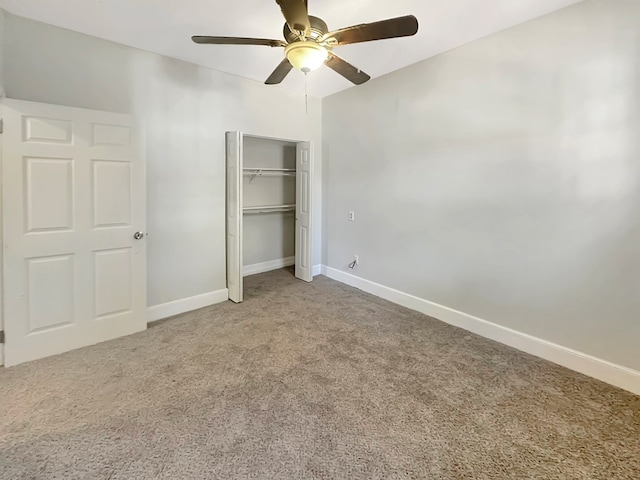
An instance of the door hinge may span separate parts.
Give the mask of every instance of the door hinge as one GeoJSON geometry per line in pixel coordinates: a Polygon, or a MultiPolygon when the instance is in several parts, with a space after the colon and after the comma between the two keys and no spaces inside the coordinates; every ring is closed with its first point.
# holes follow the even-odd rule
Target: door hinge
{"type": "Polygon", "coordinates": [[[0,118],[0,134],[3,134],[3,119],[0,118]]]}
{"type": "Polygon", "coordinates": [[[5,342],[5,335],[4,331],[0,331],[0,344],[4,344],[5,342]]]}

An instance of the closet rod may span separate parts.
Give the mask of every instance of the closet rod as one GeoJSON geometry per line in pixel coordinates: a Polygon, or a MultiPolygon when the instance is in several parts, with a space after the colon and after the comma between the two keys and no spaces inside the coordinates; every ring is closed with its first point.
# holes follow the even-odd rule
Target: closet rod
{"type": "Polygon", "coordinates": [[[257,170],[253,171],[247,171],[243,172],[244,175],[248,175],[253,177],[258,176],[296,176],[296,172],[282,172],[264,171],[260,171],[257,170]]]}
{"type": "Polygon", "coordinates": [[[261,167],[246,167],[242,169],[246,172],[247,171],[259,171],[278,172],[296,172],[296,168],[283,168],[261,167]]]}

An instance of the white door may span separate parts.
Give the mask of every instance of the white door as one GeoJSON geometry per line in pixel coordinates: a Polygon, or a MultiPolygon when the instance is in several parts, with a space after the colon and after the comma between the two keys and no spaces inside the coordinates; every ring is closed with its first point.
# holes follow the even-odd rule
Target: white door
{"type": "Polygon", "coordinates": [[[309,282],[313,280],[312,258],[311,201],[312,196],[311,188],[312,154],[311,142],[300,142],[297,144],[296,167],[296,226],[295,233],[296,237],[295,252],[295,277],[309,282]]]}
{"type": "Polygon", "coordinates": [[[242,134],[238,132],[226,132],[226,152],[227,188],[226,192],[227,220],[226,230],[227,238],[227,283],[230,300],[239,303],[243,301],[243,278],[242,274],[243,256],[242,230],[243,226],[242,177],[242,134]]]}
{"type": "Polygon", "coordinates": [[[146,251],[144,238],[134,239],[145,233],[145,163],[138,136],[131,117],[125,115],[6,99],[1,103],[4,123],[3,148],[3,252],[5,343],[5,364],[9,366],[137,332],[146,329],[146,251]]]}

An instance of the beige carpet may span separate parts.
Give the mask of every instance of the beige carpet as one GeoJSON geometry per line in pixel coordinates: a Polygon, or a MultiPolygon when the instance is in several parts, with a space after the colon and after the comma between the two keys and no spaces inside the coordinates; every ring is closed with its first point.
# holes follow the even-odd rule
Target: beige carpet
{"type": "Polygon", "coordinates": [[[640,479],[640,398],[321,277],[311,285],[295,280],[287,269],[246,278],[246,301],[240,305],[226,303],[163,321],[143,333],[0,372],[0,478],[7,479],[363,479],[640,479]]]}

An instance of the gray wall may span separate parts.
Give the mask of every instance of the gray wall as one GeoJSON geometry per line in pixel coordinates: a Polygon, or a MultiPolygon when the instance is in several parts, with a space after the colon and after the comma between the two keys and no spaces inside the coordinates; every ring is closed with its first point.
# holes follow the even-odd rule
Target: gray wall
{"type": "Polygon", "coordinates": [[[325,229],[324,258],[328,266],[344,270],[355,254],[361,256],[357,276],[640,371],[640,3],[636,0],[586,1],[500,33],[325,99],[323,103],[325,229]],[[355,210],[356,222],[347,222],[347,210],[355,210]]]}
{"type": "Polygon", "coordinates": [[[4,67],[7,96],[19,99],[135,114],[146,132],[148,186],[148,304],[154,305],[226,288],[225,249],[225,216],[224,131],[238,130],[257,135],[314,140],[317,172],[314,196],[317,206],[315,263],[320,263],[321,135],[321,101],[310,98],[309,115],[305,114],[304,97],[277,87],[271,87],[255,82],[7,14],[5,21],[4,67]]]}

